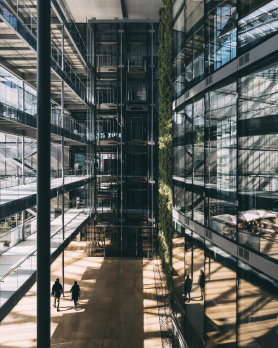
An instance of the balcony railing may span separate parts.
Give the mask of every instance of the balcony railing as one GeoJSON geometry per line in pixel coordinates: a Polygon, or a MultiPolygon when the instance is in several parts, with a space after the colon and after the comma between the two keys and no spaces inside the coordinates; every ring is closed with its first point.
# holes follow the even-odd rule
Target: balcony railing
{"type": "MultiPolygon", "coordinates": [[[[23,37],[27,40],[29,45],[34,49],[37,49],[35,40],[37,36],[37,11],[36,7],[29,7],[27,3],[23,0],[18,0],[15,4],[10,0],[7,1],[8,7],[4,1],[0,0],[0,10],[1,14],[10,25],[23,37]],[[24,33],[26,29],[32,36],[28,39],[24,33]]],[[[84,82],[80,79],[78,75],[67,59],[64,56],[64,72],[80,92],[83,99],[88,101],[91,100],[92,93],[86,86],[84,82]]],[[[62,68],[62,57],[61,50],[57,47],[53,41],[51,41],[51,49],[52,47],[51,55],[60,68],[62,68]]]]}
{"type": "MultiPolygon", "coordinates": [[[[62,128],[75,135],[74,137],[78,136],[82,142],[86,141],[88,130],[85,126],[81,125],[72,118],[66,114],[62,114],[61,110],[57,109],[51,109],[51,124],[55,125],[62,128]]],[[[36,127],[36,120],[33,122],[31,121],[32,117],[37,117],[37,109],[28,109],[28,114],[22,111],[10,106],[0,102],[0,118],[4,118],[11,121],[26,124],[27,126],[36,127]],[[31,122],[26,121],[25,115],[29,116],[31,122]]]]}

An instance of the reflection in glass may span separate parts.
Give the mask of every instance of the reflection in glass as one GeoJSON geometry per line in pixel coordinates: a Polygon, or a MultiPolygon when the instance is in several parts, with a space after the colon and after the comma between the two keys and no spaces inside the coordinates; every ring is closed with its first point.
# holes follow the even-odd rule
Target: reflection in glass
{"type": "Polygon", "coordinates": [[[183,333],[184,327],[184,278],[185,280],[184,271],[185,271],[184,264],[184,245],[185,241],[184,232],[184,228],[180,225],[176,223],[177,227],[174,230],[172,242],[172,253],[173,257],[172,259],[173,275],[172,280],[173,278],[173,314],[179,324],[179,326],[183,333]]]}
{"type": "Polygon", "coordinates": [[[237,167],[236,158],[236,84],[234,83],[214,91],[211,91],[207,97],[209,100],[209,106],[210,110],[208,114],[209,119],[205,124],[209,127],[206,131],[208,140],[206,144],[209,147],[207,152],[209,165],[208,182],[209,194],[209,227],[217,232],[225,235],[230,238],[236,239],[236,165],[237,167]]]}
{"type": "Polygon", "coordinates": [[[278,29],[278,0],[274,0],[261,7],[239,20],[238,25],[238,42],[239,54],[242,54],[246,51],[251,49],[255,45],[268,38],[272,35],[277,33],[278,29]]]}
{"type": "Polygon", "coordinates": [[[277,237],[278,233],[277,203],[278,195],[278,163],[277,158],[278,140],[277,115],[278,111],[277,100],[277,96],[278,86],[277,82],[278,66],[272,66],[239,79],[239,109],[238,107],[239,131],[238,173],[239,205],[238,227],[239,233],[239,243],[259,252],[264,253],[271,257],[278,259],[277,237]]]}
{"type": "Polygon", "coordinates": [[[236,348],[236,259],[230,255],[206,240],[205,257],[205,274],[206,278],[205,297],[205,306],[206,310],[205,325],[205,332],[206,346],[211,348],[215,347],[236,348]]]}
{"type": "Polygon", "coordinates": [[[204,336],[204,297],[203,295],[205,287],[205,281],[204,268],[204,239],[195,233],[188,230],[186,230],[185,247],[185,276],[184,289],[185,311],[185,337],[190,347],[198,348],[203,346],[204,336]],[[201,289],[200,283],[202,287],[201,289]]]}
{"type": "Polygon", "coordinates": [[[278,283],[241,262],[239,260],[239,275],[238,300],[238,318],[239,322],[238,329],[238,347],[252,347],[261,348],[278,347],[278,300],[277,293],[278,283]]]}
{"type": "Polygon", "coordinates": [[[204,161],[204,99],[202,99],[193,103],[193,135],[194,139],[193,154],[193,220],[203,225],[204,225],[204,161]]]}
{"type": "Polygon", "coordinates": [[[236,0],[227,0],[221,2],[215,9],[210,12],[206,18],[206,66],[207,74],[210,74],[231,60],[236,57],[236,27],[235,29],[236,21],[236,0]]]}

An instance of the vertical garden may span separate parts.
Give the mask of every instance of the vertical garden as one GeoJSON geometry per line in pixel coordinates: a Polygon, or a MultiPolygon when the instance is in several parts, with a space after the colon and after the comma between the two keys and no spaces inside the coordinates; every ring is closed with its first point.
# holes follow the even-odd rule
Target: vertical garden
{"type": "Polygon", "coordinates": [[[158,226],[159,250],[162,260],[163,269],[166,275],[167,285],[170,292],[172,287],[172,258],[171,254],[172,236],[172,201],[173,197],[172,184],[172,0],[162,0],[162,6],[160,10],[159,37],[158,65],[159,81],[159,170],[159,207],[158,226]]]}

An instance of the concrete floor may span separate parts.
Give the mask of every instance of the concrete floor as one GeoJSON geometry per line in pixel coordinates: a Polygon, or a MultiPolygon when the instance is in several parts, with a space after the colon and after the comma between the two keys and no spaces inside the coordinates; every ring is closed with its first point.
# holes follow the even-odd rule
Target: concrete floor
{"type": "MultiPolygon", "coordinates": [[[[153,269],[154,260],[114,260],[86,257],[86,242],[72,242],[65,252],[65,296],[61,301],[59,313],[51,306],[51,347],[61,348],[162,348],[153,269]],[[75,279],[81,287],[81,295],[77,311],[74,311],[69,291],[75,279]]],[[[27,294],[3,321],[0,326],[0,348],[37,347],[36,342],[36,283],[27,294]]],[[[61,256],[53,263],[51,271],[52,284],[57,277],[61,277],[61,256]]]]}

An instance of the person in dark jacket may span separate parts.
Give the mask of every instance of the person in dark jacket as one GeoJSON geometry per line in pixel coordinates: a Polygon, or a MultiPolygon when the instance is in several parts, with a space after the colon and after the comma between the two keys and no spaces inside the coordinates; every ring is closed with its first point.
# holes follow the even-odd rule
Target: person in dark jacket
{"type": "Polygon", "coordinates": [[[187,277],[185,281],[184,288],[185,286],[185,295],[187,299],[187,293],[189,297],[189,301],[187,302],[190,302],[191,298],[190,299],[190,295],[192,288],[192,281],[189,277],[189,275],[187,275],[187,277]]]}
{"type": "Polygon", "coordinates": [[[59,278],[57,278],[52,288],[52,294],[54,298],[54,302],[53,306],[56,307],[56,300],[57,302],[57,311],[59,311],[60,297],[63,292],[63,288],[61,284],[59,282],[59,278]]]}
{"type": "Polygon", "coordinates": [[[74,302],[74,308],[76,311],[77,300],[78,302],[78,297],[79,297],[81,293],[79,285],[78,286],[77,281],[75,281],[73,286],[72,287],[70,291],[72,294],[72,299],[74,302]]]}
{"type": "Polygon", "coordinates": [[[198,278],[198,283],[200,287],[201,291],[201,295],[203,301],[204,298],[205,282],[205,275],[202,269],[200,272],[199,280],[198,278]]]}

